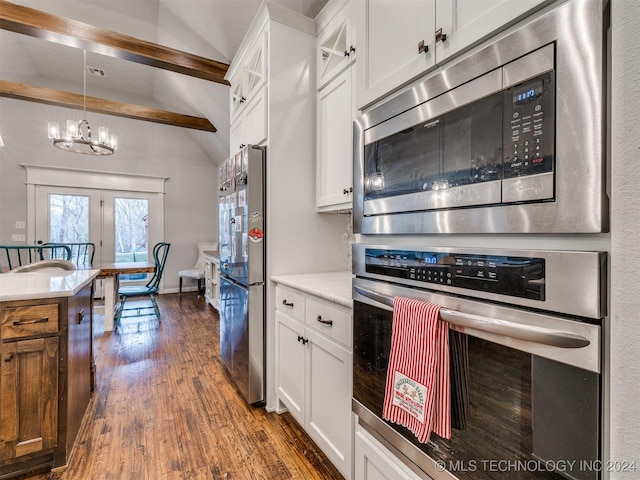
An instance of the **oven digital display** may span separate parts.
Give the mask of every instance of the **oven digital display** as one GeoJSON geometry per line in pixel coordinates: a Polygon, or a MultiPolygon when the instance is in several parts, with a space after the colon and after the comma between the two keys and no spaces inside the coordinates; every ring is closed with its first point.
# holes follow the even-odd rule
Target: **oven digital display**
{"type": "Polygon", "coordinates": [[[449,252],[414,251],[390,249],[367,249],[365,258],[366,272],[388,277],[392,277],[438,285],[488,292],[543,301],[545,297],[545,260],[541,258],[474,254],[464,254],[449,252]]]}

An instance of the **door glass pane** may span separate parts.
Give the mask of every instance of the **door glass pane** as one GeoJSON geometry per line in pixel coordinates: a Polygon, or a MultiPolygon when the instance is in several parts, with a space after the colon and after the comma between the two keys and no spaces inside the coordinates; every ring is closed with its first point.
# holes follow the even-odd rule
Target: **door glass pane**
{"type": "Polygon", "coordinates": [[[68,243],[89,242],[89,196],[54,194],[49,194],[49,241],[56,243],[68,243]]]}
{"type": "MultiPolygon", "coordinates": [[[[115,254],[115,262],[146,262],[151,260],[148,245],[148,231],[149,203],[147,199],[135,198],[114,198],[115,254]]],[[[147,278],[147,274],[120,275],[120,280],[142,280],[147,278]]]]}

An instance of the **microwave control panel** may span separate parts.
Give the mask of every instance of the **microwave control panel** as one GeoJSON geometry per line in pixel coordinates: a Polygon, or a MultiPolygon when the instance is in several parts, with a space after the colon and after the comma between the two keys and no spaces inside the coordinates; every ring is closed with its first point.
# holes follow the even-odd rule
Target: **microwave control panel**
{"type": "Polygon", "coordinates": [[[474,254],[468,254],[367,248],[365,258],[366,272],[379,275],[416,281],[427,284],[436,284],[544,301],[545,297],[545,260],[541,258],[474,254]]]}
{"type": "Polygon", "coordinates": [[[554,72],[549,72],[533,79],[505,90],[503,101],[503,138],[504,142],[503,149],[504,154],[503,171],[504,179],[550,172],[554,170],[555,136],[555,116],[554,111],[555,95],[554,72]]]}

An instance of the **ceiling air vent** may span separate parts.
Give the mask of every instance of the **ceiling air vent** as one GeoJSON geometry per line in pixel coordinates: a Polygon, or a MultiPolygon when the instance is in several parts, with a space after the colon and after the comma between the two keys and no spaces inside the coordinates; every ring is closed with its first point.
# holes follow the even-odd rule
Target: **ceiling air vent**
{"type": "Polygon", "coordinates": [[[95,67],[89,66],[87,66],[87,70],[89,74],[97,76],[106,77],[106,73],[103,69],[95,67]]]}

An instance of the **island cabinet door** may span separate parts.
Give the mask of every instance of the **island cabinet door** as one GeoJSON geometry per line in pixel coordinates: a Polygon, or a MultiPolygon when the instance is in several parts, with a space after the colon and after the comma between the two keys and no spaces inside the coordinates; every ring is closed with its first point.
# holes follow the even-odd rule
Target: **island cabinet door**
{"type": "Polygon", "coordinates": [[[0,376],[0,462],[26,455],[52,449],[57,446],[58,422],[58,381],[59,341],[58,337],[43,338],[3,343],[1,347],[0,376]]]}

